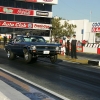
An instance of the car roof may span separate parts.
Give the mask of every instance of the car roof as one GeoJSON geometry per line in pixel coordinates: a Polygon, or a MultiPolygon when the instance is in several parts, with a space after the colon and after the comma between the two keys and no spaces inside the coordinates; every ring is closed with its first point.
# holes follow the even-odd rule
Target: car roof
{"type": "MultiPolygon", "coordinates": [[[[33,35],[29,35],[29,37],[41,37],[43,36],[33,35]]],[[[17,35],[17,37],[27,37],[27,35],[17,35]]]]}

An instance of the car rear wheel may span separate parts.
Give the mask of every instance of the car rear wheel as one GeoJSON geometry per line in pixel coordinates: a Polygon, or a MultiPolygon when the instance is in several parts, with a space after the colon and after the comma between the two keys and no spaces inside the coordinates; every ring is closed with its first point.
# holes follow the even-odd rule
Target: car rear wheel
{"type": "Polygon", "coordinates": [[[7,51],[7,55],[8,59],[12,60],[16,58],[16,56],[12,51],[8,50],[7,51]]]}
{"type": "Polygon", "coordinates": [[[30,63],[32,60],[32,55],[27,51],[25,52],[24,53],[24,59],[26,63],[30,63]]]}
{"type": "Polygon", "coordinates": [[[57,61],[57,55],[53,55],[51,57],[50,55],[50,60],[53,64],[54,63],[57,61]]]}

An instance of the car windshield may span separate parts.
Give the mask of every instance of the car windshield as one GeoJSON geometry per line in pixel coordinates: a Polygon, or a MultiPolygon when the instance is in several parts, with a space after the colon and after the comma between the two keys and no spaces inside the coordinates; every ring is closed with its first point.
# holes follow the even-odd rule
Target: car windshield
{"type": "Polygon", "coordinates": [[[27,42],[46,42],[44,38],[42,37],[24,37],[24,41],[27,42]]]}

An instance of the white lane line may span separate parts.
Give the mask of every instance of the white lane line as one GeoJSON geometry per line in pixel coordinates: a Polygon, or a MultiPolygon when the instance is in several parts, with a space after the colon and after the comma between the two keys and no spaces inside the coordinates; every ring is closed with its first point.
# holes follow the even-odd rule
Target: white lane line
{"type": "Polygon", "coordinates": [[[0,93],[0,100],[11,100],[9,98],[5,96],[1,91],[0,93]]]}
{"type": "Polygon", "coordinates": [[[4,69],[0,67],[0,69],[8,73],[21,79],[39,88],[53,95],[54,95],[59,98],[63,100],[69,100],[71,99],[67,98],[66,97],[59,94],[46,88],[39,85],[24,78],[11,72],[4,69]]]}

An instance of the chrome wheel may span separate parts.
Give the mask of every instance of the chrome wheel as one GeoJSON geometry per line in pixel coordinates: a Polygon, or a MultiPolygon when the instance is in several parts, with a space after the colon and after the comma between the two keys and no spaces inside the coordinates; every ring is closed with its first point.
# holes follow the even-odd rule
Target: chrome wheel
{"type": "Polygon", "coordinates": [[[9,59],[10,55],[10,51],[7,52],[7,56],[9,59]]]}
{"type": "Polygon", "coordinates": [[[32,59],[32,56],[27,50],[24,54],[24,59],[26,63],[30,63],[32,59]]]}
{"type": "Polygon", "coordinates": [[[29,54],[27,53],[25,53],[25,60],[28,60],[29,58],[29,54]]]}
{"type": "Polygon", "coordinates": [[[8,60],[9,59],[11,59],[12,60],[16,58],[16,56],[12,51],[8,50],[7,53],[8,60]]]}

